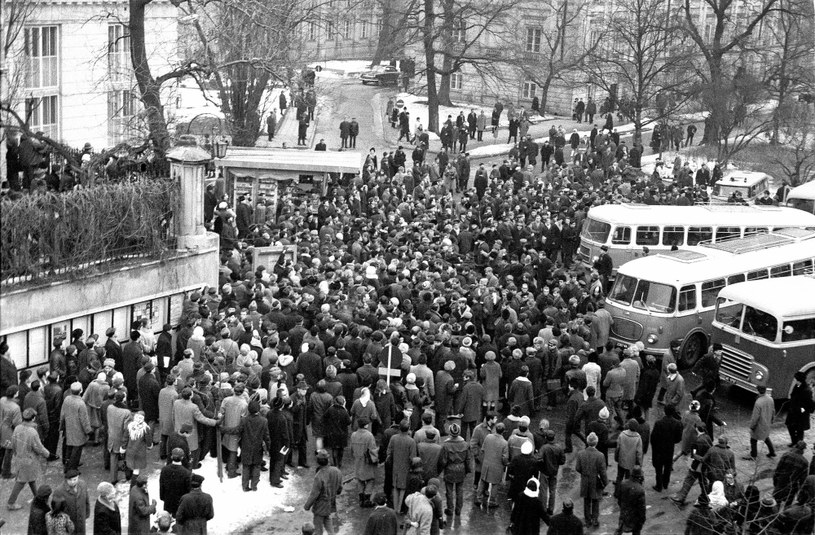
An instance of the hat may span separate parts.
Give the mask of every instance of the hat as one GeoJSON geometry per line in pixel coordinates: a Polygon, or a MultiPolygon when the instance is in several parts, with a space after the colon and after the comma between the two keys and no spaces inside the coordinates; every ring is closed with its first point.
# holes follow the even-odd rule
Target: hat
{"type": "Polygon", "coordinates": [[[693,400],[690,404],[689,409],[694,412],[696,412],[701,409],[700,408],[701,406],[699,401],[697,400],[693,400]]]}
{"type": "Polygon", "coordinates": [[[459,425],[455,423],[454,423],[449,426],[449,432],[451,436],[459,436],[461,431],[461,429],[459,425]]]}
{"type": "Polygon", "coordinates": [[[470,347],[472,344],[472,339],[469,337],[464,337],[461,344],[464,347],[470,347]]]}
{"type": "Polygon", "coordinates": [[[534,449],[533,444],[529,441],[527,440],[522,443],[520,450],[522,454],[527,455],[531,454],[534,449]]]}
{"type": "Polygon", "coordinates": [[[603,407],[599,412],[598,414],[598,418],[604,420],[608,419],[610,415],[610,413],[607,407],[603,407]]]}
{"type": "Polygon", "coordinates": [[[712,349],[714,350],[712,351],[719,351],[723,350],[723,347],[721,343],[713,343],[712,349]]]}
{"type": "Polygon", "coordinates": [[[449,360],[445,362],[444,366],[444,370],[449,372],[455,370],[455,365],[454,361],[450,360],[449,360]]]}
{"type": "Polygon", "coordinates": [[[146,474],[138,474],[135,481],[139,484],[145,484],[148,482],[148,478],[146,474]]]}
{"type": "Polygon", "coordinates": [[[318,460],[322,459],[324,460],[328,460],[329,456],[328,452],[324,449],[321,449],[316,452],[316,459],[318,460]]]}
{"type": "Polygon", "coordinates": [[[303,535],[310,535],[314,533],[315,531],[315,526],[310,522],[305,522],[302,527],[301,530],[303,535]]]}
{"type": "Polygon", "coordinates": [[[576,355],[571,355],[569,358],[569,363],[572,365],[579,365],[580,361],[580,357],[579,356],[575,354],[576,355]]]}
{"type": "Polygon", "coordinates": [[[674,363],[669,363],[667,367],[667,371],[672,373],[677,371],[677,365],[674,363]]]}
{"type": "Polygon", "coordinates": [[[34,419],[37,415],[37,411],[34,408],[30,407],[25,409],[22,413],[22,418],[26,421],[30,421],[34,419]]]}
{"type": "Polygon", "coordinates": [[[537,498],[539,495],[539,482],[536,478],[532,477],[527,482],[525,487],[524,494],[525,495],[531,498],[537,498]]]}
{"type": "Polygon", "coordinates": [[[492,361],[496,360],[496,356],[495,352],[491,351],[487,351],[485,354],[485,360],[492,361]]]}
{"type": "Polygon", "coordinates": [[[49,485],[46,484],[39,486],[36,495],[36,497],[41,498],[46,498],[50,496],[52,492],[52,488],[49,485]]]}
{"type": "Polygon", "coordinates": [[[79,476],[80,474],[79,470],[73,469],[69,469],[67,470],[66,470],[64,475],[65,479],[71,479],[79,476]]]}
{"type": "Polygon", "coordinates": [[[110,327],[105,331],[105,335],[109,337],[114,335],[116,331],[115,327],[110,327]]]}
{"type": "Polygon", "coordinates": [[[78,393],[82,391],[82,384],[79,382],[75,382],[71,384],[70,388],[73,394],[74,393],[78,393]]]}
{"type": "Polygon", "coordinates": [[[718,439],[718,444],[721,445],[727,446],[728,442],[728,441],[727,437],[723,436],[720,436],[718,439]]]}
{"type": "Polygon", "coordinates": [[[273,410],[277,410],[282,409],[283,405],[283,399],[279,397],[275,397],[272,402],[272,408],[273,410]]]}
{"type": "Polygon", "coordinates": [[[529,417],[527,416],[522,416],[520,419],[519,424],[520,426],[524,426],[528,427],[531,421],[529,417]]]}
{"type": "Polygon", "coordinates": [[[760,505],[767,507],[774,507],[778,504],[772,495],[772,494],[768,492],[763,495],[760,501],[760,505]]]}
{"type": "Polygon", "coordinates": [[[799,440],[794,446],[795,449],[797,449],[802,452],[806,450],[806,444],[803,440],[799,440]]]}
{"type": "Polygon", "coordinates": [[[205,478],[199,474],[193,473],[190,477],[190,487],[195,488],[200,488],[205,478]]]}

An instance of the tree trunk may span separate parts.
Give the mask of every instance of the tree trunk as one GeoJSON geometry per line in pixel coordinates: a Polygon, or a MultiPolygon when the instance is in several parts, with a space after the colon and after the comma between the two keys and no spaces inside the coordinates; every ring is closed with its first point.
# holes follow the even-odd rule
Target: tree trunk
{"type": "Polygon", "coordinates": [[[382,9],[381,21],[382,21],[377,43],[377,47],[371,62],[372,66],[378,65],[384,60],[388,60],[392,59],[396,52],[401,46],[401,41],[405,24],[399,24],[406,22],[406,17],[400,14],[394,7],[393,0],[380,0],[380,4],[382,9]]]}
{"type": "Polygon", "coordinates": [[[436,82],[435,54],[433,37],[435,20],[434,3],[435,0],[424,0],[424,28],[423,43],[425,54],[427,86],[428,108],[428,129],[432,132],[439,133],[439,105],[436,82]]]}
{"type": "Polygon", "coordinates": [[[540,89],[541,90],[540,107],[541,114],[545,113],[547,109],[548,101],[548,92],[550,88],[552,80],[551,76],[547,76],[542,85],[540,89]]]}
{"type": "Polygon", "coordinates": [[[166,152],[170,147],[170,137],[164,115],[164,109],[161,101],[160,86],[152,76],[149,65],[146,51],[144,22],[145,18],[145,7],[153,0],[129,0],[130,15],[128,24],[131,58],[141,100],[147,114],[147,120],[150,136],[153,141],[155,149],[159,157],[163,158],[166,152]]]}
{"type": "Polygon", "coordinates": [[[449,73],[452,65],[452,61],[449,57],[445,56],[442,67],[442,74],[440,77],[440,86],[438,89],[438,105],[452,107],[453,105],[450,96],[450,88],[451,76],[449,73]]]}
{"type": "Polygon", "coordinates": [[[643,107],[641,102],[638,100],[635,105],[634,130],[632,142],[632,146],[642,143],[642,111],[643,107]]]}

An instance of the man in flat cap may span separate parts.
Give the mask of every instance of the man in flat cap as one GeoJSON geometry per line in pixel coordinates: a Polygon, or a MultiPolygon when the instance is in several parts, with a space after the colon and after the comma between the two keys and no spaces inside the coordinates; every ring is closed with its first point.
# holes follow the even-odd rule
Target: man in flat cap
{"type": "Polygon", "coordinates": [[[178,527],[178,532],[180,535],[203,534],[207,534],[207,522],[214,517],[213,501],[211,495],[205,493],[200,489],[205,478],[198,474],[192,474],[190,481],[190,491],[181,498],[176,515],[176,520],[178,527]]]}

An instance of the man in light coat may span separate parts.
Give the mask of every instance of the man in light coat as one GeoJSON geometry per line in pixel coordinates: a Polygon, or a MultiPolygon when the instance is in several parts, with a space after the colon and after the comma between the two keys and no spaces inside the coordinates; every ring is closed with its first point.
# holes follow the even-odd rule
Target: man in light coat
{"type": "Polygon", "coordinates": [[[336,496],[342,492],[342,474],[337,467],[329,466],[329,453],[324,450],[319,450],[316,455],[318,466],[317,471],[314,477],[311,491],[304,506],[305,511],[312,511],[316,535],[322,535],[324,528],[330,535],[334,535],[335,531],[330,516],[335,507],[336,496]]]}
{"type": "Polygon", "coordinates": [[[599,503],[603,495],[603,490],[608,482],[606,471],[607,467],[605,457],[596,448],[599,439],[596,434],[590,433],[586,439],[587,443],[586,449],[578,453],[574,470],[581,475],[581,487],[580,494],[584,499],[584,520],[587,526],[599,527],[599,503]]]}
{"type": "Polygon", "coordinates": [[[161,438],[159,453],[159,457],[163,460],[168,458],[170,453],[167,449],[167,443],[169,436],[174,433],[173,416],[173,405],[178,396],[178,392],[175,386],[176,377],[171,374],[166,377],[164,388],[159,392],[159,419],[161,438]]]}
{"type": "Polygon", "coordinates": [[[757,442],[762,441],[767,445],[769,453],[766,455],[770,458],[776,457],[774,446],[770,438],[771,425],[775,414],[775,408],[773,399],[765,386],[757,386],[757,390],[759,395],[755,402],[749,426],[750,430],[750,456],[745,458],[745,460],[755,460],[757,456],[757,442]]]}
{"type": "Polygon", "coordinates": [[[9,497],[7,506],[9,510],[15,510],[22,509],[22,505],[15,503],[20,492],[27,483],[30,487],[33,495],[36,496],[37,490],[36,482],[42,475],[41,467],[44,461],[50,454],[41,442],[34,420],[38,414],[34,408],[27,408],[22,415],[22,423],[16,426],[11,437],[11,443],[17,466],[17,472],[14,486],[9,497]]]}
{"type": "Polygon", "coordinates": [[[615,450],[615,459],[618,463],[616,480],[615,485],[615,497],[619,496],[620,485],[624,478],[629,478],[631,473],[635,466],[641,466],[643,457],[643,443],[642,438],[636,430],[637,423],[635,419],[630,419],[626,424],[626,429],[619,434],[617,446],[615,450]]]}
{"type": "Polygon", "coordinates": [[[184,388],[179,399],[175,400],[173,407],[173,420],[175,430],[179,432],[184,424],[188,424],[192,426],[190,434],[186,437],[190,451],[190,458],[193,468],[197,467],[200,461],[199,452],[199,437],[197,429],[197,422],[211,427],[216,425],[217,421],[211,418],[204,416],[197,404],[192,401],[192,390],[189,388],[184,388]]]}
{"type": "MultiPolygon", "coordinates": [[[[233,395],[224,399],[221,405],[219,413],[219,417],[223,419],[223,424],[224,428],[233,428],[238,427],[242,418],[248,415],[248,403],[244,395],[244,383],[239,383],[234,386],[233,395]]],[[[239,477],[237,457],[238,457],[239,437],[237,434],[224,434],[222,441],[222,447],[228,452],[227,461],[227,473],[229,478],[239,477]]]]}
{"type": "Polygon", "coordinates": [[[370,430],[370,422],[367,418],[363,417],[358,420],[358,429],[351,434],[350,444],[354,462],[354,476],[358,483],[359,493],[359,507],[369,508],[374,506],[370,499],[375,480],[378,462],[378,448],[375,440],[370,430]]]}
{"type": "Polygon", "coordinates": [[[505,427],[502,422],[495,425],[494,432],[485,437],[481,450],[481,476],[476,493],[475,501],[476,505],[481,505],[483,495],[488,497],[488,507],[498,507],[493,494],[493,486],[501,483],[504,478],[505,468],[509,462],[509,451],[507,441],[503,436],[505,427]]]}
{"type": "Polygon", "coordinates": [[[64,459],[67,469],[76,469],[80,466],[82,451],[93,428],[92,428],[87,407],[81,396],[83,386],[78,382],[74,382],[71,386],[71,394],[64,400],[61,412],[60,425],[64,435],[64,439],[67,446],[67,453],[68,459],[64,459]]]}

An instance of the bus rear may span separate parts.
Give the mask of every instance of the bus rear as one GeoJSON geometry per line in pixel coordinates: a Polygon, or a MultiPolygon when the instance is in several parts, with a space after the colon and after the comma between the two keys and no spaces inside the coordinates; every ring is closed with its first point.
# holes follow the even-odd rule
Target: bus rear
{"type": "Polygon", "coordinates": [[[724,381],[755,393],[757,386],[764,386],[773,390],[775,398],[787,398],[792,387],[792,377],[797,372],[803,372],[810,387],[815,387],[815,278],[809,275],[746,282],[729,286],[720,292],[712,327],[712,341],[723,345],[723,355],[720,367],[720,377],[724,381]],[[796,300],[793,296],[803,297],[796,300]]]}

